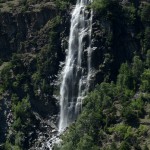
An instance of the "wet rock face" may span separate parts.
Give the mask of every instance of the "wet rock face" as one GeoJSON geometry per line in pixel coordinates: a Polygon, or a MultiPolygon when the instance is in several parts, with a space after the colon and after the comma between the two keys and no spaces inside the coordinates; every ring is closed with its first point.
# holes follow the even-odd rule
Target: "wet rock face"
{"type": "Polygon", "coordinates": [[[57,10],[53,8],[50,9],[46,8],[44,9],[43,7],[43,9],[37,12],[28,12],[16,14],[10,13],[9,12],[1,13],[0,18],[1,22],[0,23],[0,58],[7,59],[13,52],[17,52],[17,50],[23,52],[32,52],[40,50],[40,48],[44,46],[46,43],[48,39],[45,38],[43,41],[41,38],[41,42],[35,43],[37,42],[33,40],[33,36],[35,38],[36,36],[39,40],[40,38],[40,37],[38,33],[47,22],[51,19],[56,16],[56,14],[57,10]]]}

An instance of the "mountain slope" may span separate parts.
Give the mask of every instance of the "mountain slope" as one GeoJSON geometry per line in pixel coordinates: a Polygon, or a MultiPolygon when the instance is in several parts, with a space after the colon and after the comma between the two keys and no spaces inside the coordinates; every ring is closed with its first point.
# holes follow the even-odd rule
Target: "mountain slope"
{"type": "MultiPolygon", "coordinates": [[[[92,66],[94,70],[91,82],[91,92],[84,101],[83,111],[76,122],[67,131],[63,138],[64,139],[62,149],[95,149],[141,149],[145,149],[149,146],[149,98],[149,91],[150,47],[150,20],[149,16],[150,12],[150,5],[149,1],[139,1],[95,0],[91,6],[88,6],[87,10],[92,7],[94,10],[92,36],[92,66]],[[99,85],[95,88],[98,83],[99,85]]],[[[75,1],[71,0],[41,1],[35,1],[29,0],[21,1],[13,0],[11,1],[0,1],[0,97],[0,116],[1,120],[0,129],[0,148],[8,150],[13,149],[34,149],[42,147],[42,143],[49,140],[52,135],[56,132],[57,128],[59,109],[59,88],[60,84],[59,77],[59,73],[62,69],[66,54],[65,51],[67,49],[70,24],[70,12],[75,1]]]]}

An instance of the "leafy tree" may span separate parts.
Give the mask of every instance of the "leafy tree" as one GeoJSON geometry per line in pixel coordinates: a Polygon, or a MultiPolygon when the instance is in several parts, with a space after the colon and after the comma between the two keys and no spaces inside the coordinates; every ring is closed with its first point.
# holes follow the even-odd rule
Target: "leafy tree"
{"type": "Polygon", "coordinates": [[[133,78],[131,70],[128,64],[127,63],[123,63],[121,66],[120,71],[119,69],[119,74],[117,80],[117,85],[122,89],[123,88],[132,89],[133,87],[133,78]]]}
{"type": "Polygon", "coordinates": [[[150,38],[150,27],[147,27],[145,30],[144,44],[145,50],[146,50],[150,49],[150,42],[149,44],[150,38]]]}
{"type": "Polygon", "coordinates": [[[121,143],[119,150],[127,150],[131,149],[131,148],[128,142],[125,141],[121,143]]]}
{"type": "Polygon", "coordinates": [[[11,88],[12,84],[12,65],[13,64],[9,63],[1,70],[1,74],[0,75],[1,75],[2,87],[4,90],[9,89],[11,88]]]}
{"type": "Polygon", "coordinates": [[[150,67],[150,50],[148,50],[146,56],[146,65],[149,69],[150,67]]]}
{"type": "Polygon", "coordinates": [[[138,118],[135,111],[129,106],[128,107],[124,107],[122,111],[122,115],[127,123],[131,124],[132,123],[137,123],[138,119],[138,118]]]}
{"type": "Polygon", "coordinates": [[[21,117],[17,118],[16,118],[12,126],[16,131],[18,131],[22,129],[22,122],[20,118],[21,117]]]}
{"type": "Polygon", "coordinates": [[[141,82],[142,82],[140,88],[141,90],[145,92],[149,92],[150,90],[150,69],[147,69],[143,72],[141,82]]]}
{"type": "Polygon", "coordinates": [[[22,132],[18,132],[15,137],[15,145],[18,146],[21,150],[21,147],[23,147],[24,134],[22,132]]]}
{"type": "Polygon", "coordinates": [[[21,117],[19,118],[22,120],[23,120],[29,116],[29,112],[31,107],[29,102],[27,98],[26,100],[25,98],[20,102],[18,102],[18,104],[13,106],[14,113],[14,117],[17,118],[21,117]]]}
{"type": "Polygon", "coordinates": [[[143,64],[139,57],[140,56],[134,56],[132,66],[133,77],[137,80],[139,80],[140,77],[143,71],[143,64]]]}
{"type": "Polygon", "coordinates": [[[80,140],[80,141],[77,146],[77,150],[98,150],[98,147],[94,146],[93,138],[86,134],[84,134],[84,135],[80,140]]]}
{"type": "Polygon", "coordinates": [[[149,24],[150,22],[150,15],[149,17],[150,11],[150,5],[148,2],[142,9],[141,13],[141,17],[142,21],[146,24],[149,24]]]}
{"type": "Polygon", "coordinates": [[[117,150],[117,146],[115,142],[113,142],[110,147],[111,150],[117,150]]]}
{"type": "Polygon", "coordinates": [[[6,141],[4,146],[4,150],[11,150],[12,148],[12,146],[10,142],[8,141],[6,141]]]}
{"type": "Polygon", "coordinates": [[[146,145],[145,145],[143,150],[149,150],[148,146],[146,145]]]}

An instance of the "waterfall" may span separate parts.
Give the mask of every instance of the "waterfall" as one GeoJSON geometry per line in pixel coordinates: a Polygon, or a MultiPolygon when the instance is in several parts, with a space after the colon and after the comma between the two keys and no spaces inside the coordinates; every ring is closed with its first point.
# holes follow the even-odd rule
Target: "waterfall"
{"type": "Polygon", "coordinates": [[[62,81],[60,89],[60,112],[59,131],[60,133],[71,123],[76,119],[82,108],[82,101],[87,92],[89,88],[89,85],[91,73],[91,41],[92,19],[92,10],[87,10],[86,6],[91,3],[92,0],[77,0],[76,6],[75,7],[72,13],[70,32],[69,39],[68,52],[67,54],[64,68],[62,72],[62,81]]]}

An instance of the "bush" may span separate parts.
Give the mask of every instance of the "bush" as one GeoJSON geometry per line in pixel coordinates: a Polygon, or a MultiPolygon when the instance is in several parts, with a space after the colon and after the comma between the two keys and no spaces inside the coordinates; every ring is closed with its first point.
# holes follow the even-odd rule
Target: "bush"
{"type": "Polygon", "coordinates": [[[145,29],[145,33],[144,36],[145,34],[144,39],[144,46],[145,50],[146,50],[150,49],[150,41],[149,43],[150,39],[150,27],[148,27],[145,29]]]}
{"type": "Polygon", "coordinates": [[[25,120],[25,118],[29,117],[30,111],[30,109],[31,107],[28,99],[24,98],[23,100],[17,103],[17,105],[13,105],[14,118],[17,118],[15,119],[20,118],[21,120],[25,120]]]}
{"type": "Polygon", "coordinates": [[[18,132],[15,137],[15,145],[17,146],[21,149],[22,146],[23,148],[24,135],[22,132],[18,132]]]}
{"type": "Polygon", "coordinates": [[[134,80],[139,80],[142,73],[143,73],[143,70],[144,66],[143,68],[143,63],[139,57],[140,56],[134,56],[132,65],[132,69],[133,77],[136,79],[134,80]]]}
{"type": "Polygon", "coordinates": [[[150,68],[150,50],[148,50],[146,56],[146,67],[150,68]]]}
{"type": "Polygon", "coordinates": [[[150,92],[150,69],[146,69],[142,75],[141,84],[140,89],[144,92],[150,92]]]}
{"type": "Polygon", "coordinates": [[[148,24],[150,23],[150,15],[149,17],[150,11],[150,4],[146,4],[143,8],[141,12],[141,18],[143,22],[143,23],[148,24]]]}
{"type": "Polygon", "coordinates": [[[138,118],[136,112],[129,106],[125,107],[125,105],[122,111],[122,116],[128,124],[132,124],[132,123],[136,124],[138,122],[138,118]]]}
{"type": "Polygon", "coordinates": [[[133,77],[130,67],[127,63],[123,63],[120,68],[118,77],[117,78],[117,86],[121,88],[121,89],[125,88],[129,89],[133,89],[133,77]]]}
{"type": "Polygon", "coordinates": [[[15,120],[12,126],[16,131],[23,129],[22,128],[22,123],[20,117],[16,119],[15,120]]]}
{"type": "Polygon", "coordinates": [[[131,148],[131,147],[128,142],[125,141],[121,143],[119,150],[130,150],[131,148]]]}
{"type": "Polygon", "coordinates": [[[116,143],[113,142],[110,147],[110,150],[117,150],[117,147],[116,143]]]}
{"type": "Polygon", "coordinates": [[[12,148],[12,146],[10,142],[8,141],[6,141],[4,146],[4,150],[11,150],[12,148]]]}

